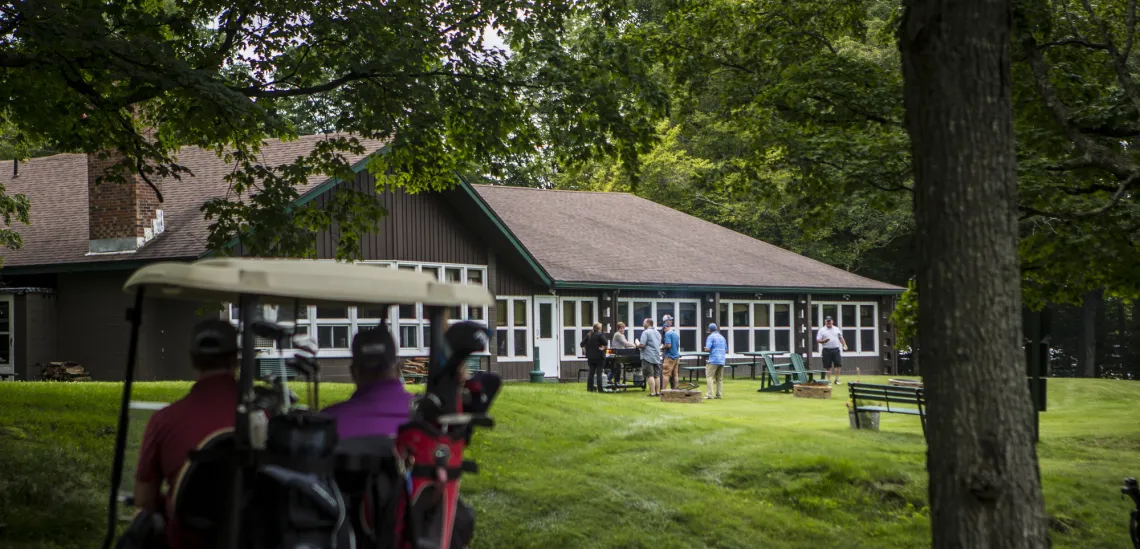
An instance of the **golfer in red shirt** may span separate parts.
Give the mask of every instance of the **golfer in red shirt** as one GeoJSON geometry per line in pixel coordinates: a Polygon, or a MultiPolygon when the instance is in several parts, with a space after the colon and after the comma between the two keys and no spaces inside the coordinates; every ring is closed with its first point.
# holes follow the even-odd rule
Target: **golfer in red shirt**
{"type": "MultiPolygon", "coordinates": [[[[222,431],[232,430],[235,416],[234,406],[237,400],[237,383],[234,375],[238,365],[238,333],[228,321],[208,320],[200,323],[193,330],[190,347],[190,358],[198,378],[188,395],[154,414],[144,432],[137,466],[134,490],[134,501],[137,508],[150,511],[171,509],[170,497],[191,452],[197,449],[204,440],[222,431]],[[165,506],[160,506],[160,486],[164,481],[166,485],[165,506]]],[[[202,546],[180,528],[175,517],[165,515],[167,539],[171,549],[196,549],[202,546]]]]}

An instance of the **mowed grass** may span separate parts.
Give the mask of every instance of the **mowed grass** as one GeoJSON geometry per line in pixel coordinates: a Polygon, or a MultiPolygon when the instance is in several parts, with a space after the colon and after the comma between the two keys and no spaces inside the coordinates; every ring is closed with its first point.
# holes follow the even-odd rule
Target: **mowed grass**
{"type": "MultiPolygon", "coordinates": [[[[917,417],[883,414],[879,433],[849,429],[841,385],[832,400],[797,399],[785,394],[756,393],[756,381],[726,381],[724,400],[690,404],[662,403],[637,391],[621,394],[587,394],[583,384],[506,384],[494,411],[498,427],[477,433],[471,453],[483,470],[464,479],[464,496],[478,511],[477,549],[590,547],[851,548],[930,547],[924,445],[917,417]]],[[[118,384],[62,384],[2,383],[0,391],[0,548],[96,547],[102,535],[119,388],[118,384]]],[[[1117,548],[1127,545],[1127,505],[1118,492],[1123,477],[1140,475],[1140,383],[1124,381],[1050,379],[1049,411],[1042,415],[1042,440],[1038,448],[1054,547],[1117,548]]],[[[170,401],[186,393],[188,383],[149,383],[137,385],[136,399],[170,401]]],[[[324,404],[348,398],[351,385],[323,385],[324,404]]],[[[885,378],[864,377],[864,382],[885,382],[885,378]]]]}

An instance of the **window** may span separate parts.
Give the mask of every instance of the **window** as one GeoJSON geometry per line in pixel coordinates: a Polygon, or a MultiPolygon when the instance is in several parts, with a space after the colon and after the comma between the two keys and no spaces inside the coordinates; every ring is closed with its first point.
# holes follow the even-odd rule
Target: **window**
{"type": "Polygon", "coordinates": [[[316,325],[317,343],[319,349],[334,350],[345,350],[350,349],[350,339],[353,332],[350,317],[349,307],[331,307],[319,306],[314,308],[316,313],[314,320],[316,325]]]}
{"type": "MultiPolygon", "coordinates": [[[[400,354],[406,356],[424,355],[428,353],[431,334],[430,321],[425,318],[426,312],[420,304],[394,306],[389,309],[381,306],[333,307],[302,305],[295,316],[292,307],[267,307],[267,316],[276,312],[278,321],[292,322],[296,315],[296,333],[311,336],[317,343],[322,357],[344,357],[349,355],[352,338],[360,331],[377,328],[382,320],[388,323],[399,346],[400,354]]],[[[358,262],[362,267],[395,269],[428,273],[438,280],[486,286],[486,267],[473,265],[424,264],[404,262],[383,261],[379,262],[358,262]]],[[[488,307],[463,305],[449,310],[449,323],[467,319],[486,323],[488,307]]],[[[230,305],[230,320],[236,325],[240,319],[237,305],[230,305]]],[[[274,348],[272,342],[259,342],[259,348],[274,348]]]]}
{"type": "Polygon", "coordinates": [[[597,321],[597,300],[590,298],[562,298],[560,302],[562,323],[563,355],[567,358],[577,357],[580,351],[579,344],[592,329],[592,325],[597,321]]]}
{"type": "MultiPolygon", "coordinates": [[[[299,309],[291,305],[276,305],[266,304],[261,306],[261,311],[256,318],[270,319],[283,324],[293,324],[295,327],[294,334],[307,337],[310,333],[310,307],[302,304],[299,309]]],[[[238,328],[241,319],[239,306],[235,304],[228,304],[229,322],[238,328]]],[[[259,349],[276,349],[276,342],[258,337],[255,346],[259,349]]],[[[289,349],[294,348],[290,337],[283,342],[284,348],[289,349]]]]}
{"type": "MultiPolygon", "coordinates": [[[[823,302],[812,304],[812,341],[816,340],[818,329],[823,325],[823,319],[829,316],[835,321],[835,325],[841,329],[843,337],[847,344],[849,354],[872,355],[878,355],[877,310],[877,304],[873,302],[850,302],[834,303],[823,302]]],[[[819,352],[822,352],[822,346],[817,345],[819,352]]]]}
{"type": "Polygon", "coordinates": [[[496,317],[495,327],[496,355],[502,360],[528,360],[530,356],[530,324],[529,320],[530,298],[524,297],[501,297],[497,298],[495,307],[496,317]]]}
{"type": "MultiPolygon", "coordinates": [[[[397,327],[395,334],[401,352],[406,355],[425,354],[429,351],[431,335],[431,323],[427,316],[426,308],[421,304],[404,304],[396,307],[396,316],[392,324],[397,327]]],[[[475,284],[485,286],[486,268],[481,266],[411,263],[405,262],[364,263],[380,267],[426,273],[434,278],[445,282],[475,284]]],[[[486,323],[487,307],[462,305],[448,309],[448,324],[466,320],[472,320],[486,323]]]]}
{"type": "Polygon", "coordinates": [[[720,302],[720,309],[718,317],[721,332],[728,342],[729,354],[766,351],[791,352],[792,302],[739,301],[727,300],[720,302]]]}
{"type": "Polygon", "coordinates": [[[700,336],[699,300],[672,299],[668,300],[621,299],[618,305],[618,319],[626,323],[627,327],[625,335],[632,341],[638,341],[643,330],[642,323],[645,318],[653,318],[655,327],[660,329],[661,319],[667,314],[673,316],[680,340],[680,352],[698,352],[704,343],[700,336]]]}

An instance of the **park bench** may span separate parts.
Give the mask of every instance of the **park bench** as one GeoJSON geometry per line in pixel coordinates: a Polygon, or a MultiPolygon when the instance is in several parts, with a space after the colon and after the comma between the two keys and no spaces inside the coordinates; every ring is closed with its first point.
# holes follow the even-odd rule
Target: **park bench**
{"type": "Polygon", "coordinates": [[[860,419],[859,412],[877,412],[894,413],[919,416],[922,425],[924,436],[926,432],[926,403],[923,387],[906,387],[857,383],[849,383],[849,388],[856,425],[858,429],[860,419]],[[871,404],[860,404],[862,400],[871,404]]]}

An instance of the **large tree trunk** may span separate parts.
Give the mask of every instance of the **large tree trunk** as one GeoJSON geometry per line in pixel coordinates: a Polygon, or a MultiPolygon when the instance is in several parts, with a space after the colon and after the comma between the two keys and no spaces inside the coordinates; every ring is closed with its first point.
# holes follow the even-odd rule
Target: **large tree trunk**
{"type": "Polygon", "coordinates": [[[1098,311],[1103,294],[1101,290],[1088,291],[1082,298],[1082,320],[1078,343],[1078,375],[1088,378],[1097,378],[1096,366],[1097,352],[1097,339],[1098,311]]]}
{"type": "Polygon", "coordinates": [[[917,281],[923,300],[919,313],[924,378],[928,397],[928,474],[934,549],[1044,548],[1049,543],[1033,435],[1032,413],[1022,339],[1016,215],[1016,164],[1011,110],[1010,59],[1011,6],[1008,0],[905,0],[906,14],[900,30],[907,126],[912,142],[919,266],[917,281]]]}
{"type": "Polygon", "coordinates": [[[1131,374],[1133,379],[1140,379],[1140,300],[1136,300],[1132,302],[1131,321],[1131,332],[1128,339],[1131,349],[1127,369],[1131,374]]]}

